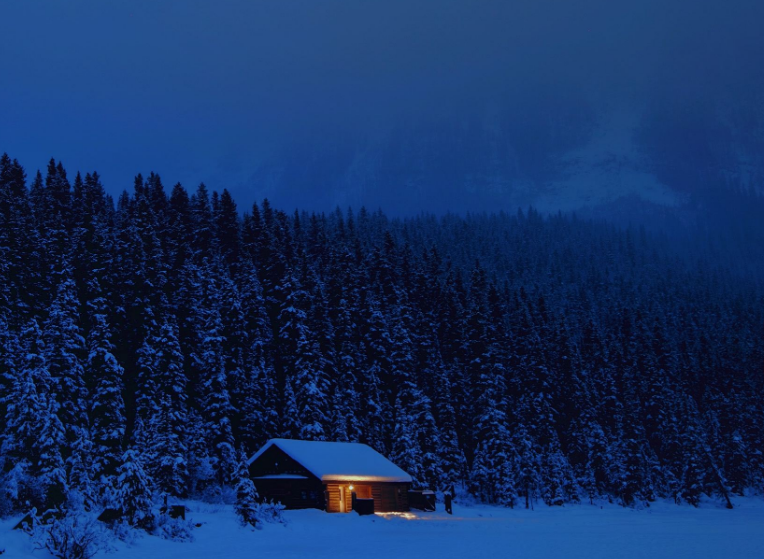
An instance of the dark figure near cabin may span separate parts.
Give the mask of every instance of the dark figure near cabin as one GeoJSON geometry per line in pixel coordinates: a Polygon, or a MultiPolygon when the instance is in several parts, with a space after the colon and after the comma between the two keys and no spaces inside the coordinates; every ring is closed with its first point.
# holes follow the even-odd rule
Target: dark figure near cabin
{"type": "Polygon", "coordinates": [[[448,514],[452,514],[452,496],[450,492],[446,492],[444,496],[445,504],[445,510],[448,514]]]}

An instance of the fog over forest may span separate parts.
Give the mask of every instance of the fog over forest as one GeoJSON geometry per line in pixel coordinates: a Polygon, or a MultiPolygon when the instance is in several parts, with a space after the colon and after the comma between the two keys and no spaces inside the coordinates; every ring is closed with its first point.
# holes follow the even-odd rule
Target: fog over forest
{"type": "Polygon", "coordinates": [[[686,0],[610,2],[421,0],[417,2],[328,1],[116,2],[33,0],[4,7],[9,23],[0,40],[5,63],[0,78],[0,100],[6,108],[0,145],[30,169],[43,168],[52,155],[72,169],[98,169],[112,196],[130,188],[137,170],[158,172],[167,183],[228,189],[245,208],[265,196],[281,207],[325,211],[341,206],[380,208],[393,215],[515,209],[532,204],[543,212],[562,210],[604,215],[617,221],[664,222],[665,213],[692,222],[716,204],[718,193],[760,191],[764,175],[764,39],[759,29],[764,7],[757,1],[686,0]]]}

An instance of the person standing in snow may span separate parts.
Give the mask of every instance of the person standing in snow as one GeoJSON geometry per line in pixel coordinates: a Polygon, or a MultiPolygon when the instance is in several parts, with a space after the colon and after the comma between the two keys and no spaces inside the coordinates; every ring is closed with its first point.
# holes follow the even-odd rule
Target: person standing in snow
{"type": "Polygon", "coordinates": [[[452,514],[452,509],[453,489],[449,489],[445,494],[444,496],[445,506],[445,510],[448,514],[452,514]]]}

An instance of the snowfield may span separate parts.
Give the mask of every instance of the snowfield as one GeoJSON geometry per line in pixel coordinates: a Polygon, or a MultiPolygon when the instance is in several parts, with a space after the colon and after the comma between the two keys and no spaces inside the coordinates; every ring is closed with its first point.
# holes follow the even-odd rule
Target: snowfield
{"type": "MultiPolygon", "coordinates": [[[[556,508],[539,507],[532,511],[484,506],[463,506],[456,503],[453,517],[442,512],[378,515],[362,518],[354,514],[329,514],[316,510],[286,511],[287,525],[265,525],[264,529],[255,531],[240,527],[231,507],[190,502],[189,518],[203,525],[194,532],[195,542],[177,543],[151,536],[141,536],[129,545],[119,542],[112,553],[101,553],[96,557],[119,557],[204,559],[297,558],[426,558],[515,557],[524,559],[557,557],[594,559],[599,558],[764,558],[764,499],[751,497],[735,501],[735,510],[727,510],[708,500],[699,509],[658,502],[645,509],[634,510],[606,504],[602,506],[581,505],[556,508]]],[[[1,559],[48,558],[47,552],[33,550],[29,537],[10,529],[17,519],[0,521],[0,548],[7,550],[1,559]]]]}

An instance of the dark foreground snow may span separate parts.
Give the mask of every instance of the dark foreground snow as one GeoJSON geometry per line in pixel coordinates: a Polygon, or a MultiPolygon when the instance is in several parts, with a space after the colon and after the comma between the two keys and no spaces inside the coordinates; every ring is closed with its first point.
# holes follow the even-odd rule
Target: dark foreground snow
{"type": "MultiPolygon", "coordinates": [[[[286,512],[287,525],[266,525],[263,530],[253,531],[240,527],[231,507],[191,503],[190,519],[203,525],[194,531],[194,542],[177,543],[150,536],[139,537],[129,545],[119,542],[114,552],[99,557],[155,559],[175,558],[192,559],[308,558],[317,559],[328,558],[427,557],[450,558],[489,557],[548,558],[707,558],[716,557],[747,558],[764,557],[764,499],[746,498],[735,501],[735,510],[728,510],[708,501],[698,508],[656,502],[649,509],[635,510],[609,505],[602,507],[585,505],[556,508],[540,507],[533,511],[515,510],[485,506],[456,506],[454,517],[441,513],[418,513],[365,517],[324,513],[316,510],[286,512]]],[[[15,520],[0,521],[0,549],[5,548],[8,559],[48,558],[47,552],[33,551],[28,536],[9,530],[15,520]]]]}

